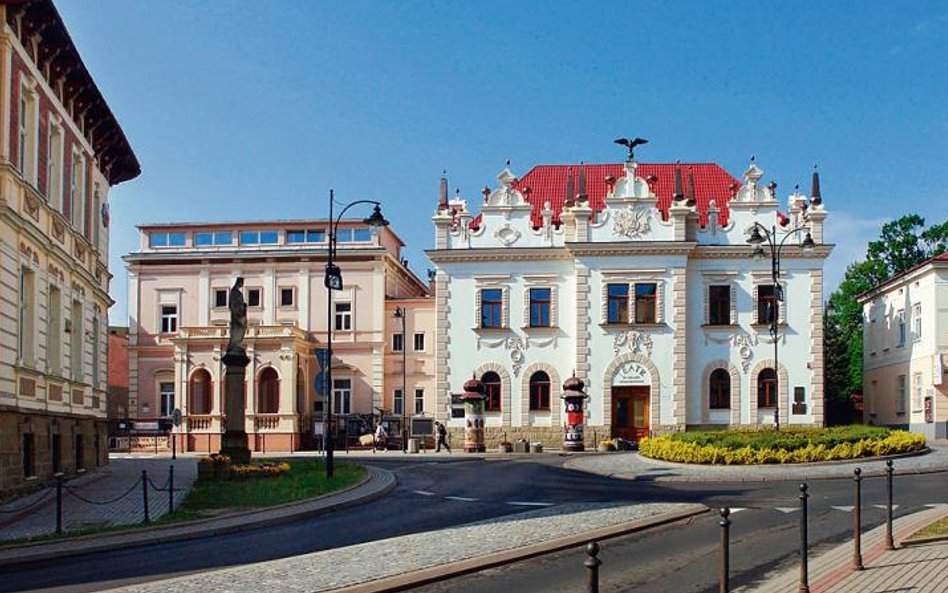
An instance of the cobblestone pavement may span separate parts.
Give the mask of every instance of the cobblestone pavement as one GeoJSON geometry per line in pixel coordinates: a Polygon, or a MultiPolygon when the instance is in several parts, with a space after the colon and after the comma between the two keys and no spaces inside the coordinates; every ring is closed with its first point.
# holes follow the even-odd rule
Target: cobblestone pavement
{"type": "MultiPolygon", "coordinates": [[[[419,533],[287,558],[120,588],[129,593],[194,593],[256,590],[271,593],[296,593],[334,590],[536,544],[593,530],[656,517],[663,514],[689,510],[697,505],[673,503],[652,503],[633,505],[610,503],[575,503],[546,508],[436,531],[419,533]]],[[[463,504],[458,503],[459,512],[463,512],[463,504]]]]}
{"type": "MultiPolygon", "coordinates": [[[[865,477],[884,475],[885,460],[859,460],[818,464],[746,466],[709,466],[674,463],[648,459],[636,453],[610,453],[606,454],[574,457],[565,462],[564,467],[620,479],[666,482],[708,482],[715,481],[728,482],[800,480],[852,477],[855,467],[861,468],[865,477]]],[[[896,473],[918,473],[940,471],[948,471],[948,443],[930,444],[931,452],[922,455],[893,458],[896,473]]]]}
{"type": "MultiPolygon", "coordinates": [[[[893,535],[898,549],[890,551],[885,550],[884,537],[885,525],[862,534],[861,552],[864,568],[861,572],[852,570],[853,544],[851,540],[809,561],[809,588],[812,593],[948,593],[948,541],[903,546],[900,542],[927,524],[948,516],[948,504],[939,504],[927,510],[898,518],[893,522],[893,535]]],[[[734,593],[797,593],[799,588],[799,568],[795,566],[767,576],[760,585],[740,588],[734,593]]]]}
{"type": "MultiPolygon", "coordinates": [[[[109,464],[63,483],[63,530],[91,528],[140,523],[144,516],[144,498],[141,481],[143,469],[148,473],[148,488],[149,516],[152,521],[167,513],[169,504],[168,481],[171,459],[112,459],[109,464]]],[[[0,541],[39,536],[55,532],[56,524],[56,493],[54,485],[0,507],[0,541]]],[[[175,507],[182,502],[191,488],[197,476],[197,461],[193,459],[179,459],[174,462],[175,507]]]]}

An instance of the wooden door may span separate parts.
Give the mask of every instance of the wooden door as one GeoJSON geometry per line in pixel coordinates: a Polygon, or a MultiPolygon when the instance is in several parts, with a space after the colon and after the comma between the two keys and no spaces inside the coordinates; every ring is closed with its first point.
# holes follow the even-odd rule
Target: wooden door
{"type": "Polygon", "coordinates": [[[649,434],[649,386],[637,386],[635,387],[613,387],[612,394],[612,436],[637,442],[649,434]]]}

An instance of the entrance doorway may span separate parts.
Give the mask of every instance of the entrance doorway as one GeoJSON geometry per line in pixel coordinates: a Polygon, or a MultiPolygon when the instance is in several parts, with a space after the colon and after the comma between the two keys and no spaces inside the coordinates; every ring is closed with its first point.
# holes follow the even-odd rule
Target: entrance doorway
{"type": "Polygon", "coordinates": [[[612,436],[637,442],[649,434],[649,396],[650,386],[613,386],[612,391],[612,436]]]}

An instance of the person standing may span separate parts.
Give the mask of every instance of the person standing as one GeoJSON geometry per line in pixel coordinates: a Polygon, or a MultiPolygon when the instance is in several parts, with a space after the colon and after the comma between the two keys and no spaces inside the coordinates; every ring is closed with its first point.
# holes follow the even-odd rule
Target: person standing
{"type": "Polygon", "coordinates": [[[376,429],[375,434],[373,446],[373,452],[379,449],[385,450],[386,448],[387,433],[382,423],[383,422],[379,422],[376,429]]]}
{"type": "Polygon", "coordinates": [[[438,421],[435,422],[437,435],[436,452],[440,452],[442,445],[446,448],[448,453],[451,453],[451,449],[448,440],[448,434],[446,428],[444,424],[438,421]]]}

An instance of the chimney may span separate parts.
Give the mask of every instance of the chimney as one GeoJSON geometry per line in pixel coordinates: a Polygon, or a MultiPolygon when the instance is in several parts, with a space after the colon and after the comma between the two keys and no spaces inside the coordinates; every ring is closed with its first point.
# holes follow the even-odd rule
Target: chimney
{"type": "Polygon", "coordinates": [[[446,170],[445,170],[440,181],[438,212],[443,211],[448,209],[448,181],[446,177],[446,170]]]}

